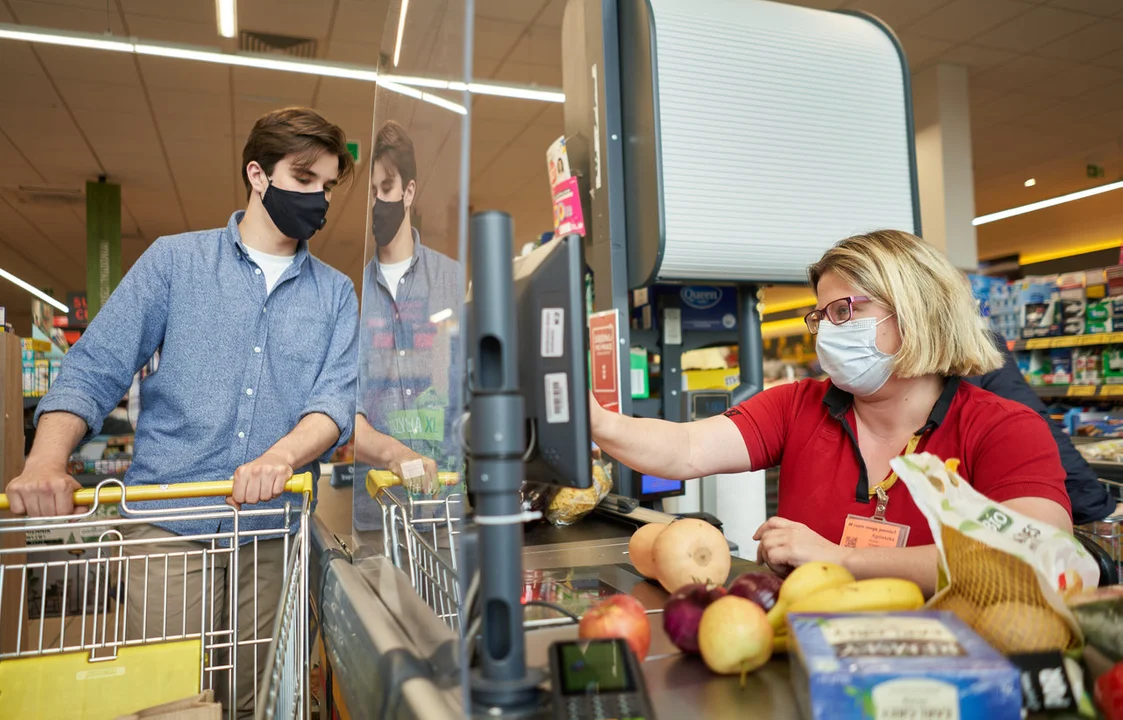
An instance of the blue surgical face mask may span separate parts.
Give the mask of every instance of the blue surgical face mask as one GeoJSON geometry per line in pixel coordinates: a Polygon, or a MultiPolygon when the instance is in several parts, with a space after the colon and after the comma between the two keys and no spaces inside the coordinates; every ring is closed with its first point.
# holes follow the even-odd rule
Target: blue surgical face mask
{"type": "Polygon", "coordinates": [[[874,394],[883,387],[892,373],[894,356],[883,352],[876,345],[877,328],[885,319],[863,318],[836,325],[825,321],[820,324],[816,338],[816,352],[822,368],[829,376],[833,384],[856,397],[864,397],[874,394]]]}

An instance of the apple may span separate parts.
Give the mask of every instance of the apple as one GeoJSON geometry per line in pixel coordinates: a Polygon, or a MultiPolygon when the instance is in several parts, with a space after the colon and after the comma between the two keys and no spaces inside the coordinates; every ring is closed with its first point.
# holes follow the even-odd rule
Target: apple
{"type": "Polygon", "coordinates": [[[639,661],[643,661],[649,650],[651,639],[650,625],[643,605],[637,600],[629,595],[618,594],[609,597],[590,608],[581,619],[579,625],[579,639],[597,639],[620,638],[627,642],[639,661]]]}
{"type": "Polygon", "coordinates": [[[746,674],[762,666],[770,659],[773,649],[773,630],[763,609],[755,603],[742,597],[728,595],[712,602],[704,611],[698,628],[698,644],[703,660],[709,669],[718,674],[740,674],[743,687],[746,674]]]}

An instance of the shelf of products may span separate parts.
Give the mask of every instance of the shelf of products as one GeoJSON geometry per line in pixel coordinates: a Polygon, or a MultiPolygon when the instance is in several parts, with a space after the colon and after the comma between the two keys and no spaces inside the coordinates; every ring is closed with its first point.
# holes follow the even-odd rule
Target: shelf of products
{"type": "Polygon", "coordinates": [[[1123,398],[1123,385],[1052,385],[1048,386],[1031,386],[1035,393],[1040,397],[1045,399],[1062,398],[1103,398],[1116,397],[1123,398]]]}
{"type": "Polygon", "coordinates": [[[1008,341],[1007,345],[1011,351],[1023,351],[1039,349],[1054,349],[1123,344],[1123,332],[1112,332],[1081,335],[1036,338],[1026,340],[1008,341]]]}

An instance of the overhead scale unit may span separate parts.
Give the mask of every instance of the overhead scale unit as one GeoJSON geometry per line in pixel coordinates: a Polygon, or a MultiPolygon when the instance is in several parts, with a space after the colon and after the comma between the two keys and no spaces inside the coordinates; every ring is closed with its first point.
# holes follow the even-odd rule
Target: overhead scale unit
{"type": "MultiPolygon", "coordinates": [[[[762,384],[757,288],[764,284],[804,284],[807,266],[839,239],[881,227],[919,232],[920,219],[908,65],[893,31],[874,17],[860,13],[830,12],[762,0],[569,0],[563,21],[562,44],[566,135],[570,161],[579,176],[588,231],[586,256],[594,275],[597,310],[616,309],[629,318],[629,291],[657,284],[737,285],[741,381],[734,402],[759,390],[762,384]]],[[[672,383],[663,395],[663,417],[682,419],[666,394],[676,392],[672,383]]],[[[629,376],[623,372],[623,412],[631,414],[629,376]]],[[[627,323],[623,322],[622,358],[630,345],[627,323]]],[[[669,380],[666,369],[669,347],[662,346],[665,384],[669,380]]]]}

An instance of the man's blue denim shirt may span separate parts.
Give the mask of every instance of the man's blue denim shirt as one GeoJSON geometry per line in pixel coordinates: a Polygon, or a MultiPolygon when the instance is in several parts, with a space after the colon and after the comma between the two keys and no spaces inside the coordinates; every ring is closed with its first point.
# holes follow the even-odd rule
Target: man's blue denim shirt
{"type": "MultiPolygon", "coordinates": [[[[136,431],[133,462],[124,479],[129,486],[229,479],[238,466],[258,458],[311,412],[330,416],[341,432],[337,446],[347,442],[353,430],[356,394],[358,306],[352,281],[308,253],[307,243],[300,243],[294,260],[267,297],[265,277],[246,251],[237,226],[244,212],[234,213],[225,228],[159,238],[133,266],[81,338],[65,356],[59,376],[37,408],[36,423],[45,412],[65,411],[83,418],[94,436],[109,412],[123,399],[136,372],[159,350],[159,368],[141,383],[141,410],[136,431]]],[[[160,524],[179,534],[207,533],[220,529],[213,520],[160,524]]],[[[216,504],[215,498],[144,505],[146,509],[216,504]]],[[[240,529],[275,527],[277,518],[242,518],[240,529]]],[[[300,497],[290,494],[249,508],[278,507],[287,499],[299,507],[300,497]]],[[[311,471],[318,478],[318,462],[296,472],[311,471]]]]}

